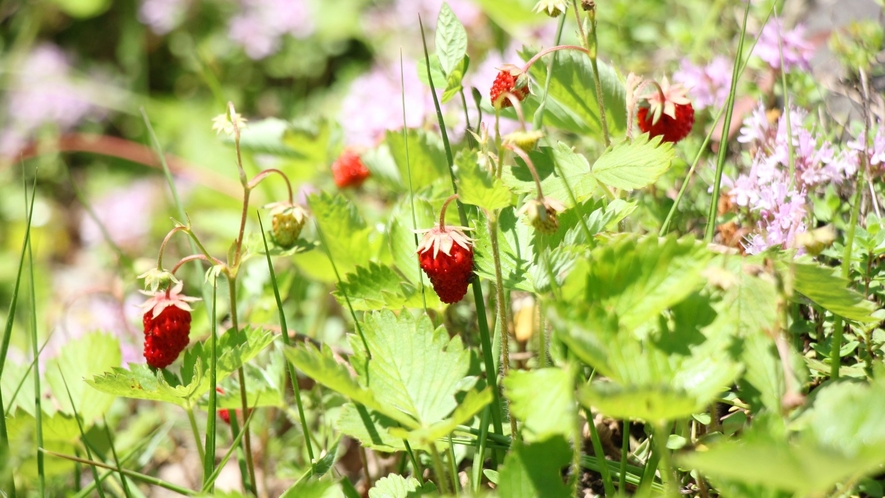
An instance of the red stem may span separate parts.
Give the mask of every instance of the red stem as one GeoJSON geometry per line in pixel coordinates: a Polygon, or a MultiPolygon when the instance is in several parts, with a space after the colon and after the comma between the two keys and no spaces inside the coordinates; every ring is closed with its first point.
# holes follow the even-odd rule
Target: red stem
{"type": "Polygon", "coordinates": [[[212,258],[211,260],[206,256],[202,254],[193,254],[195,255],[190,255],[183,258],[172,268],[171,273],[174,275],[181,266],[191,261],[197,260],[201,260],[216,264],[217,265],[223,265],[223,262],[222,262],[216,258],[212,258]]]}
{"type": "Polygon", "coordinates": [[[254,188],[263,180],[272,173],[276,173],[283,177],[287,187],[289,203],[294,205],[294,200],[292,187],[287,175],[278,169],[272,168],[268,168],[259,173],[249,182],[247,186],[250,190],[254,188]]]}
{"type": "Polygon", "coordinates": [[[458,194],[454,194],[446,199],[444,203],[441,208],[440,214],[439,231],[443,231],[445,227],[445,216],[446,210],[449,204],[454,200],[459,198],[458,194]]]}

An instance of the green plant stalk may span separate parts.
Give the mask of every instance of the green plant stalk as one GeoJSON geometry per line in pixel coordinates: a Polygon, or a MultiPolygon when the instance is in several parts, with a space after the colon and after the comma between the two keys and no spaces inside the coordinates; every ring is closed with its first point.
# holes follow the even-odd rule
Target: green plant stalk
{"type": "Polygon", "coordinates": [[[655,448],[659,455],[660,461],[662,466],[661,473],[662,478],[667,495],[672,498],[676,498],[680,496],[678,481],[670,452],[667,446],[668,435],[669,431],[668,429],[669,425],[665,422],[654,425],[653,434],[653,438],[655,441],[655,448]]]}
{"type": "MultiPolygon", "coordinates": [[[[661,456],[658,451],[652,451],[645,463],[645,466],[642,472],[642,475],[636,494],[643,497],[642,492],[647,492],[655,483],[655,476],[661,456]]],[[[649,442],[648,438],[645,442],[649,442]]]]}
{"type": "Polygon", "coordinates": [[[195,442],[198,452],[201,463],[205,461],[205,452],[196,421],[192,406],[186,410],[187,412],[188,418],[190,426],[195,442]]]}
{"type": "MultiPolygon", "coordinates": [[[[56,365],[58,371],[62,379],[69,401],[74,412],[74,417],[77,423],[83,445],[89,459],[92,460],[92,453],[86,441],[85,431],[73,398],[71,394],[65,377],[60,367],[56,365]]],[[[93,479],[97,482],[99,477],[96,467],[93,465],[89,465],[93,475],[93,479]]],[[[100,485],[96,489],[100,497],[104,498],[104,492],[100,485]]],[[[34,373],[39,376],[39,371],[34,373]]]]}
{"type": "MultiPolygon", "coordinates": [[[[471,285],[474,297],[477,314],[477,322],[480,334],[481,344],[487,380],[492,389],[493,397],[493,406],[500,407],[500,394],[497,381],[497,371],[494,365],[494,359],[491,353],[491,341],[482,290],[480,282],[476,279],[471,285]]],[[[457,187],[455,179],[453,155],[440,105],[430,73],[430,61],[422,22],[419,15],[419,25],[422,35],[422,41],[428,78],[443,142],[449,169],[453,192],[457,194],[457,187]]],[[[492,421],[495,429],[495,433],[503,435],[502,414],[498,408],[492,411],[492,421]]],[[[462,226],[469,226],[465,210],[461,201],[456,201],[460,220],[462,226]]]]}
{"type": "MultiPolygon", "coordinates": [[[[410,157],[408,139],[408,130],[406,122],[406,114],[404,73],[402,51],[400,51],[401,85],[403,89],[401,96],[403,124],[403,137],[407,167],[407,174],[409,186],[411,214],[413,226],[413,237],[416,249],[419,244],[417,232],[418,228],[413,185],[412,181],[410,157]]],[[[426,290],[423,279],[424,275],[420,265],[420,260],[415,259],[418,267],[419,284],[422,298],[422,302],[425,313],[427,312],[426,295],[426,290]]],[[[461,94],[465,109],[465,117],[467,114],[467,106],[462,89],[461,94]]]]}
{"type": "MultiPolygon", "coordinates": [[[[855,183],[855,191],[848,229],[847,240],[844,248],[841,269],[842,277],[848,279],[850,271],[856,227],[858,222],[861,200],[861,187],[863,183],[864,170],[866,167],[866,157],[863,157],[860,165],[855,183]]],[[[844,321],[842,317],[837,315],[834,325],[834,331],[832,339],[831,352],[831,378],[835,380],[839,378],[841,365],[841,349],[843,340],[844,328],[844,321]]]]}
{"type": "MultiPolygon", "coordinates": [[[[32,350],[35,362],[39,362],[39,354],[37,336],[36,299],[35,290],[36,284],[34,272],[32,245],[29,240],[27,248],[28,254],[30,304],[30,323],[32,350]]],[[[36,432],[37,448],[44,448],[42,421],[42,393],[39,370],[40,369],[36,369],[34,375],[36,432]]],[[[45,472],[44,459],[42,453],[38,452],[36,456],[38,475],[38,488],[40,496],[45,496],[45,472]]]]}
{"type": "Polygon", "coordinates": [[[423,477],[423,469],[420,464],[407,439],[403,439],[404,445],[411,462],[413,469],[414,476],[419,479],[423,477]]]}
{"type": "Polygon", "coordinates": [[[606,112],[602,92],[597,60],[598,44],[597,35],[596,4],[588,11],[588,16],[590,20],[590,33],[587,42],[588,54],[590,58],[595,80],[595,94],[600,117],[600,122],[603,133],[605,147],[611,146],[611,140],[607,122],[606,112]]]}
{"type": "MultiPolygon", "coordinates": [[[[546,111],[546,106],[549,89],[552,78],[550,77],[558,54],[554,52],[547,66],[546,76],[544,87],[543,97],[539,106],[533,117],[533,128],[536,130],[540,130],[543,125],[543,116],[546,111]]],[[[561,36],[567,15],[560,15],[553,46],[559,46],[561,42],[561,36]]]]}
{"type": "MultiPolygon", "coordinates": [[[[500,252],[498,236],[498,226],[497,213],[489,213],[488,222],[495,270],[496,288],[496,306],[501,335],[501,363],[502,377],[505,378],[509,375],[510,364],[509,353],[509,328],[507,316],[507,303],[504,291],[500,252]]],[[[512,416],[510,416],[511,437],[516,441],[520,440],[516,419],[512,416]]],[[[505,399],[505,409],[509,414],[509,401],[505,399]]]]}
{"type": "MultiPolygon", "coordinates": [[[[488,431],[490,414],[491,410],[489,406],[483,408],[480,420],[480,428],[477,447],[472,464],[472,491],[475,496],[479,491],[487,446],[488,438],[488,431]]],[[[492,452],[493,457],[496,452],[492,452]]]]}
{"type": "MultiPolygon", "coordinates": [[[[248,473],[247,487],[253,494],[257,496],[257,485],[255,479],[254,463],[251,451],[251,437],[249,426],[244,426],[242,439],[245,458],[246,468],[248,473]]],[[[230,308],[232,327],[235,332],[239,331],[237,312],[236,285],[236,274],[229,274],[227,279],[229,288],[230,308]]],[[[243,414],[247,413],[248,407],[244,368],[241,365],[237,370],[238,381],[240,388],[240,398],[243,414]]],[[[233,427],[235,417],[231,417],[233,427]]]]}
{"type": "MultiPolygon", "coordinates": [[[[541,302],[539,299],[534,306],[538,314],[538,331],[539,343],[538,347],[539,363],[539,368],[543,369],[548,367],[548,349],[549,333],[548,335],[541,302]]],[[[548,272],[552,273],[549,267],[549,260],[547,260],[546,265],[548,268],[548,272]]]]}
{"type": "Polygon", "coordinates": [[[622,435],[621,458],[619,470],[619,490],[624,491],[626,486],[626,471],[629,451],[630,435],[630,423],[629,419],[624,419],[622,422],[622,435]]]}
{"type": "Polygon", "coordinates": [[[342,280],[336,264],[319,223],[315,218],[315,225],[322,245],[332,266],[337,281],[342,294],[344,295],[347,307],[354,322],[356,329],[365,349],[366,356],[369,361],[372,357],[367,341],[364,335],[348,294],[346,290],[342,284],[342,280]]]}
{"type": "Polygon", "coordinates": [[[454,494],[459,495],[461,491],[458,476],[458,472],[456,462],[456,458],[454,453],[451,432],[448,435],[448,450],[447,455],[449,462],[449,470],[451,473],[453,486],[453,490],[454,494]]]}
{"type": "MultiPolygon", "coordinates": [[[[587,418],[588,425],[590,429],[591,441],[594,451],[598,459],[605,460],[605,455],[601,440],[596,427],[592,412],[589,408],[585,408],[585,414],[587,418]]],[[[615,491],[611,474],[608,465],[601,465],[601,472],[606,496],[615,496],[615,491]]],[[[623,478],[623,473],[620,474],[623,478]]]]}
{"type": "Polygon", "coordinates": [[[432,461],[434,468],[434,472],[436,475],[438,487],[442,495],[447,495],[450,493],[449,484],[445,474],[444,467],[440,454],[436,447],[436,443],[432,442],[430,445],[432,461]]]}
{"type": "Polygon", "coordinates": [[[211,331],[210,344],[210,352],[211,356],[210,365],[210,381],[209,402],[207,410],[207,427],[206,432],[205,455],[203,463],[203,486],[207,483],[208,476],[214,471],[215,465],[216,439],[217,407],[217,290],[217,278],[213,280],[212,305],[210,319],[210,327],[211,331]]]}
{"type": "Polygon", "coordinates": [[[705,242],[712,242],[716,226],[718,210],[718,202],[720,195],[720,188],[728,147],[727,148],[729,130],[733,113],[737,82],[740,74],[740,58],[742,57],[747,25],[751,3],[747,2],[745,8],[744,16],[732,73],[732,78],[729,95],[727,100],[719,151],[713,188],[713,193],[705,233],[705,242]]]}
{"type": "MultiPolygon", "coordinates": [[[[270,255],[262,220],[259,212],[258,217],[260,229],[265,250],[266,259],[270,276],[275,299],[279,313],[280,324],[283,341],[286,346],[291,346],[288,331],[287,322],[283,308],[275,273],[270,255]]],[[[302,402],[300,389],[294,365],[290,362],[284,356],[290,380],[293,386],[295,396],[295,400],[300,422],[302,426],[302,430],[305,435],[305,442],[310,462],[312,472],[316,472],[312,443],[308,434],[308,428],[302,402]]]]}
{"type": "MultiPolygon", "coordinates": [[[[197,496],[197,492],[151,476],[127,469],[120,469],[120,471],[128,476],[140,481],[153,485],[155,485],[186,496],[197,496]]],[[[117,469],[109,465],[96,461],[85,459],[48,450],[39,447],[39,452],[52,456],[92,466],[99,467],[112,471],[117,471],[117,469]]]]}
{"type": "Polygon", "coordinates": [[[109,444],[114,462],[122,484],[124,493],[127,498],[133,497],[129,488],[127,479],[121,470],[122,466],[116,450],[114,441],[108,425],[107,420],[104,415],[102,415],[106,436],[108,439],[109,444]]]}

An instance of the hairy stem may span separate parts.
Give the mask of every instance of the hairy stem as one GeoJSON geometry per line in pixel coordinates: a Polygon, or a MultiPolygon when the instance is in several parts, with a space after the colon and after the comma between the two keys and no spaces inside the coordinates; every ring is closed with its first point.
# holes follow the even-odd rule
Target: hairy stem
{"type": "MultiPolygon", "coordinates": [[[[507,316],[508,316],[504,291],[498,235],[498,224],[497,217],[494,213],[490,213],[488,222],[495,268],[497,311],[501,334],[501,351],[502,357],[501,361],[502,375],[505,379],[509,373],[510,362],[509,359],[509,328],[507,316]]],[[[516,421],[514,417],[510,416],[511,435],[514,441],[519,441],[516,421]]],[[[505,400],[505,407],[509,414],[509,402],[505,400]]]]}

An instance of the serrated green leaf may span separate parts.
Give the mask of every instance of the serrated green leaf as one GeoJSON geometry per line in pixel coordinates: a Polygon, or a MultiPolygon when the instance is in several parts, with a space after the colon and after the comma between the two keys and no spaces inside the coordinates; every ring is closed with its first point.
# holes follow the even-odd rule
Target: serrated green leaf
{"type": "Polygon", "coordinates": [[[471,150],[460,151],[455,160],[457,168],[457,177],[459,197],[462,203],[475,205],[482,208],[488,212],[510,206],[512,194],[498,178],[494,177],[484,168],[479,164],[477,151],[471,150]]]}
{"type": "Polygon", "coordinates": [[[566,440],[559,436],[545,441],[526,445],[522,444],[515,445],[506,456],[504,463],[498,474],[498,489],[500,498],[569,498],[572,494],[562,478],[562,468],[569,464],[572,452],[566,440]]]}
{"type": "Polygon", "coordinates": [[[445,75],[449,76],[461,62],[467,50],[467,32],[460,21],[447,3],[443,2],[438,15],[435,39],[435,49],[441,68],[445,75]]]}
{"type": "Polygon", "coordinates": [[[656,137],[650,141],[646,133],[629,142],[622,142],[606,150],[593,165],[592,172],[596,179],[605,184],[619,189],[630,190],[642,188],[652,184],[665,172],[669,169],[674,157],[673,146],[668,142],[661,142],[661,137],[656,137]]]}
{"type": "Polygon", "coordinates": [[[574,398],[574,378],[570,370],[557,368],[547,368],[531,371],[512,370],[509,375],[503,382],[506,397],[511,401],[511,413],[524,423],[526,441],[542,441],[557,435],[568,437],[574,431],[576,406],[574,398]]]}
{"type": "Polygon", "coordinates": [[[45,377],[53,392],[58,393],[56,397],[61,411],[72,416],[75,412],[65,391],[65,380],[76,405],[77,411],[86,424],[90,424],[108,410],[115,397],[86,386],[85,379],[106,371],[121,364],[121,354],[118,340],[113,335],[95,332],[67,342],[59,357],[47,362],[45,377]],[[90,361],[83,361],[86,357],[90,361]]]}
{"type": "MultiPolygon", "coordinates": [[[[555,101],[578,116],[591,131],[601,137],[601,127],[600,114],[596,102],[595,76],[588,56],[583,53],[569,50],[557,52],[556,64],[550,84],[547,99],[555,101]]],[[[618,136],[626,127],[625,88],[614,69],[601,61],[598,61],[603,99],[609,130],[612,136],[618,136]]],[[[544,88],[546,84],[547,63],[538,63],[531,66],[530,73],[540,88],[544,88]]],[[[538,52],[534,49],[526,48],[520,53],[526,60],[538,52]]]]}
{"type": "MultiPolygon", "coordinates": [[[[339,283],[333,294],[342,306],[346,305],[345,292],[354,309],[359,311],[378,310],[385,308],[423,308],[423,301],[419,291],[409,284],[391,268],[370,262],[368,268],[358,266],[355,272],[345,276],[344,281],[339,283]]],[[[431,300],[431,305],[436,301],[431,300]]]]}
{"type": "Polygon", "coordinates": [[[437,492],[437,487],[431,482],[426,482],[423,484],[413,477],[406,477],[396,474],[390,474],[389,476],[379,479],[373,488],[369,490],[369,498],[411,498],[437,492]]]}
{"type": "MultiPolygon", "coordinates": [[[[551,197],[564,203],[566,207],[574,207],[572,193],[577,203],[582,203],[588,199],[604,195],[590,171],[590,166],[586,159],[572,150],[567,144],[560,142],[554,147],[543,147],[529,154],[541,181],[542,188],[546,197],[551,197]]],[[[514,167],[504,169],[502,181],[515,192],[537,197],[537,189],[530,171],[521,158],[516,158],[514,167]]]]}
{"type": "Polygon", "coordinates": [[[682,464],[699,470],[715,478],[735,480],[750,484],[789,491],[798,496],[809,496],[827,493],[837,484],[851,478],[857,478],[878,473],[885,462],[885,388],[880,381],[870,385],[850,382],[828,384],[815,392],[812,407],[795,420],[794,428],[799,433],[792,437],[757,420],[741,440],[731,440],[712,445],[704,451],[698,451],[684,455],[680,460],[682,464]]]}
{"type": "MultiPolygon", "coordinates": [[[[433,226],[437,217],[430,202],[419,198],[414,199],[415,220],[413,224],[412,214],[411,197],[407,196],[402,199],[394,208],[388,225],[389,241],[390,248],[397,270],[404,275],[411,284],[417,286],[420,281],[421,272],[416,254],[418,238],[412,230],[433,226]]],[[[428,296],[435,293],[427,292],[428,296]]]]}
{"type": "MultiPolygon", "coordinates": [[[[354,271],[357,265],[366,265],[375,252],[381,240],[370,240],[370,235],[374,229],[368,226],[359,214],[355,205],[340,195],[331,195],[324,192],[309,196],[308,202],[317,223],[322,231],[322,241],[326,244],[340,275],[354,271]]],[[[336,277],[324,249],[302,254],[294,260],[299,267],[313,278],[329,282],[335,281],[336,277]]]]}
{"type": "MultiPolygon", "coordinates": [[[[185,351],[182,369],[182,377],[187,381],[182,385],[171,385],[165,374],[165,368],[155,373],[145,364],[130,364],[130,369],[115,368],[86,382],[102,392],[125,397],[174,403],[185,408],[195,406],[199,398],[210,390],[208,348],[204,349],[202,343],[198,343],[185,351]]],[[[273,336],[269,331],[248,328],[237,332],[230,331],[220,337],[218,348],[220,352],[216,364],[217,379],[221,381],[256,356],[273,341],[273,336]]]]}
{"type": "Polygon", "coordinates": [[[284,491],[279,498],[342,498],[344,494],[339,483],[309,479],[299,481],[284,491]]]}
{"type": "Polygon", "coordinates": [[[860,322],[874,322],[880,319],[870,316],[877,308],[872,302],[868,301],[859,293],[848,287],[849,282],[835,274],[835,269],[823,267],[815,263],[808,264],[795,262],[790,264],[779,261],[778,266],[778,271],[791,273],[794,278],[793,283],[795,290],[825,309],[844,318],[860,322]]]}
{"type": "Polygon", "coordinates": [[[685,298],[702,285],[703,279],[701,273],[712,255],[691,238],[678,239],[671,237],[660,239],[653,237],[638,238],[634,236],[627,236],[595,249],[589,261],[579,263],[581,271],[574,270],[565,285],[564,290],[566,299],[580,299],[616,313],[621,327],[632,329],[653,319],[663,310],[685,298]]]}
{"type": "MultiPolygon", "coordinates": [[[[439,178],[448,175],[448,164],[439,138],[423,130],[409,129],[404,139],[402,131],[388,131],[385,140],[399,171],[400,177],[404,187],[408,189],[409,168],[411,168],[411,181],[413,192],[417,192],[429,185],[439,178]],[[408,144],[408,155],[406,149],[406,144],[408,144]]],[[[435,88],[445,88],[446,82],[444,78],[442,84],[435,88]]]]}
{"type": "MultiPolygon", "coordinates": [[[[534,231],[533,227],[527,225],[515,216],[515,209],[509,207],[499,211],[498,222],[500,260],[504,286],[509,289],[534,292],[534,286],[530,279],[533,268],[534,252],[531,243],[534,231]]],[[[486,223],[477,223],[475,230],[475,262],[477,274],[490,280],[495,280],[495,266],[488,227],[486,223]]]]}
{"type": "MultiPolygon", "coordinates": [[[[380,413],[367,409],[363,406],[352,403],[348,403],[343,406],[340,414],[335,424],[336,429],[343,433],[360,441],[361,445],[367,448],[383,452],[406,451],[402,438],[392,436],[388,431],[392,428],[398,427],[396,421],[380,413]]],[[[418,445],[412,443],[413,449],[421,449],[418,445]]]]}
{"type": "Polygon", "coordinates": [[[391,428],[390,433],[395,436],[402,438],[414,439],[423,445],[431,445],[437,440],[453,432],[458,426],[466,423],[494,399],[492,392],[488,388],[482,391],[470,390],[454,411],[451,416],[426,428],[408,432],[398,428],[391,428]]]}
{"type": "Polygon", "coordinates": [[[424,314],[416,320],[408,313],[401,313],[399,317],[387,310],[365,316],[363,331],[371,356],[367,363],[368,371],[365,381],[371,388],[379,402],[414,418],[418,426],[427,427],[446,418],[457,406],[454,395],[457,391],[459,382],[466,376],[469,368],[469,352],[464,349],[458,337],[450,339],[443,329],[434,329],[430,319],[424,314]]]}

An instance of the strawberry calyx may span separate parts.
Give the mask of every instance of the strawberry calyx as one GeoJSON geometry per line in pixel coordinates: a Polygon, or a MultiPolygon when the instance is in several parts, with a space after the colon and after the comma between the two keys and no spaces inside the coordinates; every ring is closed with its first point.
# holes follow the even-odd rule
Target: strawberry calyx
{"type": "Polygon", "coordinates": [[[648,114],[651,116],[652,124],[657,124],[663,114],[673,119],[676,119],[676,105],[688,105],[692,102],[686,97],[688,90],[680,84],[671,84],[665,76],[660,83],[652,80],[647,82],[654,86],[654,89],[648,93],[639,97],[641,99],[639,105],[648,109],[648,114]]]}
{"type": "Polygon", "coordinates": [[[189,304],[201,299],[180,294],[183,288],[183,282],[179,281],[174,286],[167,289],[153,292],[143,291],[139,292],[151,297],[139,306],[146,312],[151,312],[151,316],[154,320],[168,307],[173,306],[188,312],[193,311],[189,304]]]}

